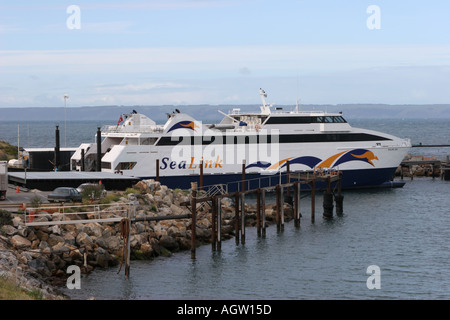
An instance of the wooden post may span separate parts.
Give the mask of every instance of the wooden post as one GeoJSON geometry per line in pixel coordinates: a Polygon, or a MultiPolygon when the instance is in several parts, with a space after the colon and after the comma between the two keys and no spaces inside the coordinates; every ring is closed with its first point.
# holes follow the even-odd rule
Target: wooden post
{"type": "Polygon", "coordinates": [[[261,190],[259,187],[256,192],[256,216],[257,232],[257,236],[260,237],[261,235],[261,190]]]}
{"type": "Polygon", "coordinates": [[[236,245],[240,244],[239,243],[239,236],[240,238],[239,231],[239,192],[236,192],[235,195],[235,237],[236,245]]]}
{"type": "Polygon", "coordinates": [[[315,221],[315,179],[314,176],[311,182],[311,222],[314,223],[315,221]]]}
{"type": "Polygon", "coordinates": [[[299,181],[296,181],[294,184],[294,208],[294,225],[295,227],[299,227],[300,225],[300,201],[300,186],[299,181]]]}
{"type": "Polygon", "coordinates": [[[216,231],[217,211],[217,200],[216,196],[213,196],[211,200],[211,214],[212,212],[211,219],[212,220],[211,223],[212,223],[211,230],[211,237],[212,251],[216,251],[217,245],[217,235],[216,231]]]}
{"type": "Polygon", "coordinates": [[[241,210],[240,214],[241,222],[241,244],[245,244],[245,194],[243,191],[241,194],[241,210]]]}
{"type": "Polygon", "coordinates": [[[217,197],[217,202],[216,206],[217,210],[217,250],[220,251],[221,251],[221,236],[222,220],[221,215],[222,217],[221,202],[221,198],[219,197],[217,197]]]}
{"type": "MultiPolygon", "coordinates": [[[[286,163],[287,182],[285,183],[289,184],[290,182],[290,164],[289,159],[286,163]]],[[[290,194],[290,187],[288,186],[286,191],[286,195],[289,200],[290,194]]]]}
{"type": "Polygon", "coordinates": [[[129,278],[130,272],[130,253],[131,249],[130,240],[130,227],[131,229],[130,219],[131,218],[127,217],[126,222],[126,233],[127,231],[126,241],[127,253],[125,267],[125,274],[127,279],[129,278]]]}
{"type": "Polygon", "coordinates": [[[333,196],[331,192],[331,178],[329,175],[327,178],[327,189],[325,193],[324,191],[323,198],[323,208],[324,210],[323,217],[328,219],[333,217],[333,196]]]}
{"type": "Polygon", "coordinates": [[[201,160],[200,163],[200,190],[204,189],[203,188],[203,160],[201,160]]]}
{"type": "Polygon", "coordinates": [[[277,231],[280,231],[281,227],[281,223],[280,204],[281,200],[280,199],[280,191],[281,189],[279,184],[277,184],[276,187],[276,219],[277,231]]]}
{"type": "Polygon", "coordinates": [[[281,231],[284,231],[284,197],[284,189],[281,185],[280,190],[280,217],[281,231]]]}
{"type": "Polygon", "coordinates": [[[335,196],[336,208],[336,214],[339,216],[343,214],[343,198],[345,198],[341,195],[342,185],[342,172],[339,172],[339,178],[337,184],[338,188],[337,189],[337,195],[335,196]]]}
{"type": "Polygon", "coordinates": [[[262,217],[262,237],[266,237],[266,222],[265,205],[265,199],[266,201],[265,192],[266,194],[265,189],[262,189],[261,197],[261,201],[262,217]]]}
{"type": "Polygon", "coordinates": [[[245,192],[246,188],[245,187],[245,160],[243,160],[242,167],[242,181],[241,192],[245,192]]]}
{"type": "Polygon", "coordinates": [[[155,181],[159,181],[159,170],[160,166],[159,163],[159,159],[156,159],[156,174],[155,181]]]}
{"type": "Polygon", "coordinates": [[[192,212],[191,233],[191,259],[195,259],[196,251],[196,207],[197,203],[196,200],[197,192],[196,187],[197,189],[196,183],[193,183],[191,193],[191,208],[192,212]]]}

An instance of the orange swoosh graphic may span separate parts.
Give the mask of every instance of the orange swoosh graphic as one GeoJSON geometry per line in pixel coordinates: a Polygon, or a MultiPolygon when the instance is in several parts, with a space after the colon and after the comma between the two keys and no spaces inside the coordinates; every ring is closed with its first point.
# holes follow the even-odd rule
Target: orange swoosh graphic
{"type": "Polygon", "coordinates": [[[348,151],[345,151],[334,155],[323,161],[322,162],[317,168],[321,168],[319,167],[325,168],[329,168],[331,165],[338,157],[347,152],[348,151]]]}
{"type": "Polygon", "coordinates": [[[180,122],[180,125],[184,127],[188,127],[195,131],[196,128],[200,128],[193,122],[191,122],[187,124],[181,124],[180,122]]]}
{"type": "Polygon", "coordinates": [[[372,162],[371,160],[380,160],[370,151],[368,151],[361,155],[358,155],[350,154],[354,157],[360,159],[364,159],[364,158],[368,160],[368,162],[374,166],[375,166],[372,162]]]}
{"type": "Polygon", "coordinates": [[[294,157],[290,157],[290,158],[285,159],[278,162],[272,165],[268,168],[265,170],[273,170],[279,167],[287,161],[293,158],[294,157]]]}

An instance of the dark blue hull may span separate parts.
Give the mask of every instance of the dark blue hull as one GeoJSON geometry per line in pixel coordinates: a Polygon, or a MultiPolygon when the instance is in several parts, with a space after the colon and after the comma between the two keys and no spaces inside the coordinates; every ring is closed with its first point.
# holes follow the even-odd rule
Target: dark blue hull
{"type": "MultiPolygon", "coordinates": [[[[401,187],[405,184],[401,182],[390,182],[395,172],[396,168],[385,168],[383,169],[351,170],[343,171],[342,178],[342,189],[382,188],[388,188],[401,187]]],[[[213,174],[215,175],[204,174],[203,179],[203,187],[221,184],[227,185],[228,192],[242,191],[242,174],[213,174]]],[[[258,173],[246,173],[245,178],[245,189],[250,190],[262,187],[274,186],[280,183],[286,183],[286,176],[277,174],[271,175],[262,175],[258,173]]],[[[191,182],[195,182],[200,186],[200,175],[189,175],[187,176],[163,176],[159,178],[160,183],[172,189],[191,189],[191,182]]],[[[316,182],[316,189],[321,189],[326,187],[325,182],[316,182]]],[[[310,189],[311,185],[307,184],[300,187],[304,190],[310,189]]],[[[156,177],[146,177],[145,179],[151,178],[154,179],[156,177]]]]}

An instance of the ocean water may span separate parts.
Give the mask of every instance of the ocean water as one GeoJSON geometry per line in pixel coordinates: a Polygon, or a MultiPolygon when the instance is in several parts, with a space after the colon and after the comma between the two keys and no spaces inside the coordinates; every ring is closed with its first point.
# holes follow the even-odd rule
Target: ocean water
{"type": "Polygon", "coordinates": [[[191,259],[189,251],[176,253],[169,257],[159,257],[149,261],[131,261],[130,279],[125,278],[123,270],[118,274],[118,267],[96,270],[90,274],[81,276],[81,289],[64,290],[73,299],[86,299],[90,298],[114,300],[224,300],[301,300],[384,299],[388,300],[405,299],[433,300],[450,298],[450,252],[448,244],[450,237],[450,182],[431,178],[415,178],[400,189],[344,191],[344,216],[336,216],[331,220],[323,220],[321,210],[322,196],[316,197],[315,223],[311,222],[310,197],[301,200],[301,228],[295,228],[293,221],[285,224],[284,231],[277,231],[275,225],[268,227],[266,238],[257,237],[255,228],[246,228],[246,243],[237,245],[234,239],[223,241],[221,252],[213,252],[209,244],[197,248],[195,261],[191,259]],[[380,289],[367,287],[372,273],[367,271],[370,266],[378,266],[380,289]]]}
{"type": "MultiPolygon", "coordinates": [[[[265,239],[257,237],[256,228],[246,228],[246,245],[236,245],[234,239],[223,242],[221,252],[212,252],[210,245],[198,247],[195,260],[190,259],[190,252],[181,252],[168,257],[159,257],[150,261],[132,261],[130,279],[126,279],[124,273],[117,274],[118,266],[103,270],[99,269],[81,278],[81,289],[64,289],[65,293],[74,299],[131,299],[135,300],[168,299],[210,300],[221,299],[255,300],[341,299],[450,299],[450,252],[448,243],[450,236],[450,182],[431,178],[414,178],[414,180],[405,179],[406,185],[400,189],[384,189],[344,191],[344,215],[330,221],[322,219],[322,197],[317,195],[315,224],[310,221],[310,197],[302,199],[301,210],[303,215],[300,228],[295,228],[293,222],[286,223],[284,231],[278,233],[275,226],[268,227],[265,239]],[[378,266],[380,289],[369,289],[367,283],[371,274],[366,271],[371,266],[378,266]]],[[[413,144],[450,144],[450,119],[347,119],[352,126],[385,132],[404,138],[410,138],[413,144]]],[[[20,145],[24,147],[54,147],[55,122],[25,121],[19,124],[20,145]]],[[[94,142],[97,128],[109,123],[98,121],[68,121],[65,131],[64,123],[60,123],[61,147],[75,147],[84,142],[94,142]]],[[[17,145],[17,124],[2,121],[0,125],[0,139],[17,145]]],[[[450,154],[450,148],[413,148],[410,153],[432,156],[442,159],[450,154]]]]}

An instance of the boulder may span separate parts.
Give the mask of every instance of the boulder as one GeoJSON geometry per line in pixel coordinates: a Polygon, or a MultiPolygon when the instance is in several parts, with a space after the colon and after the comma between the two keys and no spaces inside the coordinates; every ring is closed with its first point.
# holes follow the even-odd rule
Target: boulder
{"type": "Polygon", "coordinates": [[[179,249],[179,245],[175,238],[172,237],[167,235],[165,235],[161,237],[159,242],[160,246],[161,246],[172,252],[180,250],[179,249]]]}
{"type": "Polygon", "coordinates": [[[92,248],[92,247],[94,243],[92,239],[88,234],[84,232],[80,232],[77,236],[76,238],[76,242],[79,246],[92,248]]]}
{"type": "Polygon", "coordinates": [[[1,231],[8,236],[13,236],[17,234],[18,233],[18,229],[11,225],[4,225],[1,227],[1,231]]]}
{"type": "Polygon", "coordinates": [[[11,239],[11,244],[15,247],[20,249],[28,247],[31,247],[31,242],[27,239],[19,235],[14,235],[11,239]]]}

